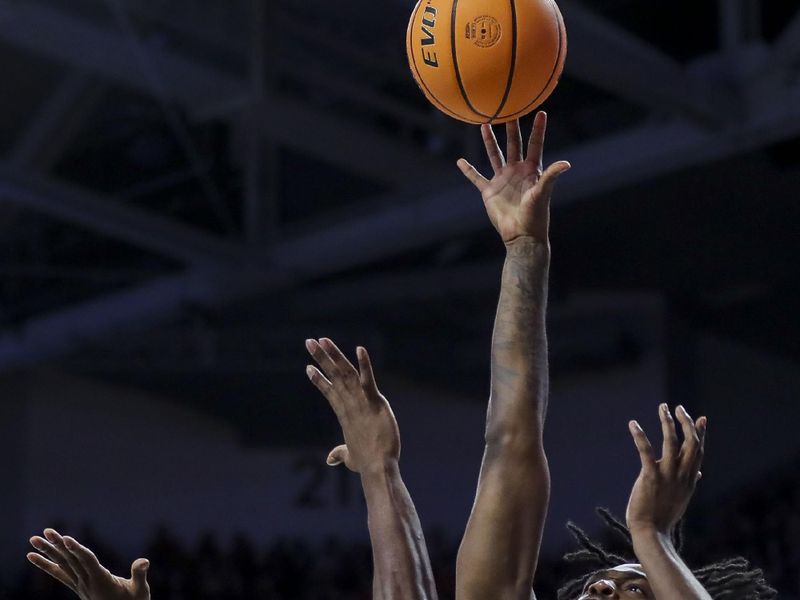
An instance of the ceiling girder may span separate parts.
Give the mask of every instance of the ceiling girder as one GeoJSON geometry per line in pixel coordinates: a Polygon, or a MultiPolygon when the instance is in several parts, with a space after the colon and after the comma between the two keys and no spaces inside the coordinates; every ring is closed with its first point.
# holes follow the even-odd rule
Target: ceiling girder
{"type": "Polygon", "coordinates": [[[223,263],[240,260],[245,256],[243,250],[236,245],[194,228],[171,220],[162,216],[125,205],[111,198],[76,188],[66,183],[49,180],[43,176],[26,173],[12,164],[0,162],[0,202],[35,211],[91,230],[101,234],[173,259],[188,265],[223,263]]]}
{"type": "MultiPolygon", "coordinates": [[[[354,121],[334,117],[296,99],[271,96],[265,100],[261,125],[265,134],[286,146],[317,159],[390,185],[401,185],[408,182],[406,174],[398,171],[400,164],[411,165],[419,173],[433,171],[435,159],[426,155],[423,149],[399,141],[354,121]],[[369,150],[359,147],[359,142],[369,142],[369,150]],[[303,123],[303,132],[298,132],[297,123],[303,123]],[[390,157],[395,162],[389,162],[382,157],[390,157]]],[[[125,37],[119,31],[91,23],[62,11],[30,1],[12,4],[0,20],[0,41],[59,62],[99,75],[105,79],[148,95],[152,94],[152,87],[125,37]]],[[[147,50],[149,59],[157,72],[165,99],[179,103],[193,115],[209,115],[209,107],[248,105],[251,89],[247,80],[169,49],[149,44],[147,50]]]]}
{"type": "MultiPolygon", "coordinates": [[[[109,335],[180,315],[187,306],[219,308],[241,300],[370,263],[393,255],[488,227],[484,210],[475,190],[467,184],[437,193],[419,196],[414,200],[396,204],[386,203],[387,208],[279,243],[263,264],[248,263],[190,271],[30,320],[17,329],[0,337],[0,369],[44,359],[76,347],[76,341],[103,339],[109,335]]],[[[800,85],[794,85],[777,98],[769,98],[738,126],[714,133],[680,121],[650,125],[561,152],[560,157],[569,158],[575,168],[560,182],[555,202],[562,204],[683,168],[735,155],[800,133],[800,85]]]]}

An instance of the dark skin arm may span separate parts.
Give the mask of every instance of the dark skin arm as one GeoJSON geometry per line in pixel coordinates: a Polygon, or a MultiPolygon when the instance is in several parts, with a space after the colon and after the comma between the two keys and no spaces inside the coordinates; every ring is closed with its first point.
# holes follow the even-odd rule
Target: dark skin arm
{"type": "Polygon", "coordinates": [[[507,124],[507,158],[503,157],[490,126],[482,126],[482,135],[495,175],[488,181],[463,159],[458,164],[463,173],[480,191],[490,220],[500,235],[507,250],[493,335],[491,359],[492,379],[485,434],[485,448],[474,505],[458,555],[456,595],[458,600],[530,600],[550,491],[550,477],[542,440],[549,385],[545,320],[550,252],[548,232],[550,198],[556,178],[570,167],[568,162],[558,162],[542,171],[542,151],[546,126],[546,114],[538,113],[528,145],[527,157],[523,159],[521,135],[518,122],[507,124]]]}
{"type": "Polygon", "coordinates": [[[374,565],[373,596],[376,600],[436,600],[437,594],[420,521],[409,493],[401,477],[399,468],[400,438],[398,426],[388,401],[378,390],[368,353],[364,348],[357,348],[358,370],[330,339],[323,338],[319,340],[306,340],[306,347],[321,369],[308,365],[306,374],[330,403],[342,428],[345,444],[337,447],[329,454],[327,462],[331,467],[343,463],[351,470],[360,474],[367,504],[369,529],[372,544],[374,565]]]}
{"type": "Polygon", "coordinates": [[[634,485],[626,513],[627,523],[633,539],[634,551],[644,570],[655,597],[661,600],[711,600],[710,596],[680,557],[672,542],[671,533],[684,514],[700,477],[700,469],[703,457],[707,419],[701,416],[695,423],[682,406],[677,407],[676,414],[685,439],[679,443],[675,422],[667,405],[663,404],[659,408],[663,439],[662,457],[658,460],[647,437],[637,421],[631,421],[629,427],[641,459],[641,471],[634,485]]]}

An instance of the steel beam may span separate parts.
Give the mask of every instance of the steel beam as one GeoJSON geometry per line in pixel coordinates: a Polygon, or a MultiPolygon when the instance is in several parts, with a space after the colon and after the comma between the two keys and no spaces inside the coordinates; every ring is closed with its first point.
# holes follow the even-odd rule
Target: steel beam
{"type": "Polygon", "coordinates": [[[777,41],[774,46],[774,57],[781,66],[787,67],[800,61],[800,8],[786,27],[777,41]]]}
{"type": "MultiPolygon", "coordinates": [[[[266,101],[262,108],[264,133],[280,143],[310,156],[383,183],[394,185],[408,183],[407,172],[398,172],[398,164],[411,165],[417,174],[436,170],[422,149],[401,142],[356,122],[336,118],[294,99],[274,98],[266,101]],[[303,123],[303,133],[298,132],[297,123],[303,123]]],[[[0,41],[59,62],[99,75],[109,81],[148,94],[152,93],[152,85],[127,40],[116,31],[31,0],[11,4],[0,21],[0,41]]],[[[164,100],[179,103],[194,115],[209,115],[208,107],[232,105],[240,109],[248,103],[251,92],[246,78],[226,72],[169,49],[151,45],[147,47],[148,59],[159,76],[164,100]]]]}
{"type": "Polygon", "coordinates": [[[769,52],[760,63],[760,67],[754,74],[752,81],[748,82],[752,89],[754,95],[772,94],[776,88],[780,88],[783,79],[788,79],[791,69],[800,63],[800,11],[799,9],[774,44],[769,52]]]}
{"type": "MultiPolygon", "coordinates": [[[[65,117],[69,112],[74,110],[77,103],[82,100],[90,81],[86,73],[78,70],[71,70],[64,77],[55,90],[45,101],[29,124],[25,132],[16,143],[11,154],[11,162],[16,166],[29,168],[34,165],[38,165],[43,151],[49,148],[56,132],[62,128],[65,117]]],[[[50,159],[45,167],[51,166],[57,159],[58,155],[50,159]]],[[[63,149],[66,145],[62,143],[58,145],[63,149]]],[[[71,136],[65,137],[68,141],[71,136]]]]}
{"type": "MultiPolygon", "coordinates": [[[[384,204],[389,207],[318,231],[311,231],[276,246],[268,259],[260,263],[239,263],[211,269],[196,269],[29,321],[17,330],[0,337],[0,369],[38,361],[79,347],[81,341],[99,339],[126,331],[141,331],[146,324],[175,317],[188,306],[196,305],[215,309],[235,302],[363,265],[432,243],[475,232],[488,226],[481,201],[472,186],[464,185],[442,192],[384,204]]],[[[558,153],[560,158],[569,158],[575,168],[559,184],[556,201],[561,205],[683,168],[729,157],[800,133],[800,84],[765,102],[750,120],[720,132],[706,131],[680,121],[651,125],[558,153]]]]}
{"type": "Polygon", "coordinates": [[[622,98],[672,114],[677,114],[706,125],[719,125],[735,116],[738,110],[732,94],[692,75],[679,63],[630,33],[585,9],[573,0],[562,0],[559,4],[562,8],[567,28],[569,44],[565,73],[622,98]]]}
{"type": "Polygon", "coordinates": [[[226,262],[241,260],[243,252],[239,247],[196,229],[144,211],[124,205],[111,198],[87,192],[62,182],[56,182],[37,175],[26,174],[11,164],[0,162],[0,202],[15,205],[81,226],[101,234],[190,265],[226,262]]]}

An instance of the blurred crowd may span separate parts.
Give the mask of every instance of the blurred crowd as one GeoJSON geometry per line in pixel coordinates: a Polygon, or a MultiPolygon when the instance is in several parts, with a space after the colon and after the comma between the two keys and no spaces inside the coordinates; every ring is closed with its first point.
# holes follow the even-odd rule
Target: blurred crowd
{"type": "MultiPolygon", "coordinates": [[[[367,600],[371,598],[372,558],[368,541],[356,544],[330,539],[320,545],[311,545],[299,540],[282,540],[265,549],[244,536],[238,536],[232,543],[224,545],[211,535],[204,535],[193,548],[184,547],[163,527],[157,532],[142,555],[151,560],[150,580],[153,600],[367,600]]],[[[800,600],[800,497],[800,466],[798,465],[742,490],[706,513],[696,510],[688,532],[685,554],[691,566],[699,566],[726,556],[741,554],[767,571],[768,579],[785,600],[800,600]]],[[[455,562],[457,542],[434,530],[426,535],[441,600],[452,600],[454,596],[455,562]]],[[[31,566],[12,587],[4,590],[6,600],[60,600],[72,597],[71,592],[31,566]]],[[[542,557],[537,575],[537,595],[541,598],[555,598],[555,590],[564,570],[560,557],[542,557]]],[[[110,547],[89,530],[84,530],[78,539],[95,551],[101,561],[116,574],[128,576],[130,561],[121,560],[110,547]]]]}
{"type": "Polygon", "coordinates": [[[717,503],[717,510],[709,511],[704,529],[707,533],[691,543],[696,549],[690,554],[717,559],[735,552],[751,560],[753,564],[763,568],[771,585],[779,591],[782,600],[800,600],[800,499],[800,461],[789,468],[783,469],[760,481],[739,491],[728,499],[717,503]]]}

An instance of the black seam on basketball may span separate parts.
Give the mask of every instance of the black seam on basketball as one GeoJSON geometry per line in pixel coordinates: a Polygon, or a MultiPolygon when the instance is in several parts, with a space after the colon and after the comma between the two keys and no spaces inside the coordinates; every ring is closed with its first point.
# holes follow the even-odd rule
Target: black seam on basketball
{"type": "Polygon", "coordinates": [[[456,13],[458,0],[453,0],[451,12],[451,49],[452,53],[454,70],[461,95],[468,107],[476,114],[491,120],[492,117],[477,111],[471,103],[465,90],[458,66],[458,60],[456,48],[456,13]]]}
{"type": "Polygon", "coordinates": [[[554,1],[550,0],[556,19],[558,26],[558,51],[552,72],[548,80],[538,95],[527,105],[523,109],[507,115],[501,115],[495,118],[504,119],[509,119],[525,113],[531,106],[535,104],[550,85],[558,70],[558,66],[561,60],[562,50],[562,29],[566,29],[561,15],[554,1]]]}
{"type": "Polygon", "coordinates": [[[416,61],[416,49],[414,45],[413,31],[413,27],[418,11],[423,1],[419,1],[412,14],[407,34],[408,42],[408,46],[411,50],[410,54],[413,67],[412,76],[416,84],[427,98],[441,110],[453,118],[475,124],[481,124],[481,121],[469,120],[459,115],[450,109],[436,97],[422,79],[419,73],[416,61]]]}
{"type": "Polygon", "coordinates": [[[517,47],[517,21],[515,4],[515,0],[510,0],[512,24],[512,49],[511,54],[509,74],[506,87],[498,109],[492,117],[492,120],[496,119],[503,109],[509,97],[513,82],[514,77],[517,47]]]}

